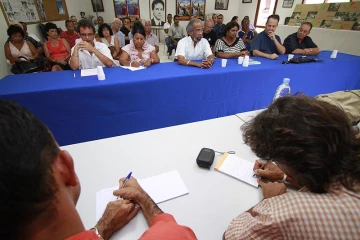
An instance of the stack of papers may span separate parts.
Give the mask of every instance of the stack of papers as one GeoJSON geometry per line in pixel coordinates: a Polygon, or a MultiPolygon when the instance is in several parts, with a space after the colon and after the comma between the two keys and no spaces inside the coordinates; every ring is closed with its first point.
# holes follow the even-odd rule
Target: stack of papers
{"type": "Polygon", "coordinates": [[[260,64],[262,63],[260,61],[252,60],[254,59],[249,59],[249,65],[253,65],[260,64]]]}
{"type": "Polygon", "coordinates": [[[119,66],[125,69],[131,70],[132,71],[136,71],[145,69],[147,68],[143,66],[137,67],[123,66],[119,66]]]}
{"type": "MultiPolygon", "coordinates": [[[[147,178],[139,180],[137,181],[140,185],[154,201],[157,204],[188,194],[189,192],[184,183],[178,171],[175,170],[170,172],[147,178]]],[[[108,203],[111,201],[116,201],[117,197],[113,195],[113,191],[119,188],[118,186],[110,188],[102,189],[96,193],[96,222],[100,219],[104,212],[108,203]]]]}

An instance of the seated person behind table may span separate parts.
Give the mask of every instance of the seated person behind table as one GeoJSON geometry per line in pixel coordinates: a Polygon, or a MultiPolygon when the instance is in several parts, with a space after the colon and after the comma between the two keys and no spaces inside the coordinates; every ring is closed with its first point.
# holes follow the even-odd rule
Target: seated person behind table
{"type": "Polygon", "coordinates": [[[276,59],[278,58],[278,54],[285,54],[285,47],[281,44],[281,40],[279,36],[275,35],[275,31],[278,25],[279,20],[279,16],[277,15],[270,15],[267,20],[265,30],[256,36],[253,40],[251,44],[251,51],[253,56],[258,56],[267,58],[272,59],[276,59]]]}
{"type": "Polygon", "coordinates": [[[65,39],[69,44],[70,48],[72,48],[75,44],[75,40],[80,38],[79,34],[75,32],[75,28],[74,23],[72,20],[66,20],[65,23],[66,29],[68,30],[61,32],[60,37],[65,39]]]}
{"type": "Polygon", "coordinates": [[[135,217],[137,213],[141,209],[150,228],[139,239],[144,240],[165,239],[169,236],[176,237],[171,239],[178,239],[191,240],[197,238],[191,229],[177,224],[173,216],[162,211],[139,185],[135,179],[131,178],[124,187],[119,190],[114,191],[114,195],[133,200],[119,200],[110,202],[107,206],[104,213],[93,229],[86,230],[75,207],[80,195],[80,183],[74,168],[74,161],[68,152],[60,149],[49,129],[39,119],[26,109],[13,102],[0,100],[0,150],[1,154],[0,163],[0,187],[4,193],[1,199],[0,210],[1,216],[6,219],[0,226],[2,239],[49,239],[86,240],[108,239],[117,231],[123,227],[135,217]],[[135,208],[135,204],[139,204],[140,208],[135,208]]]}
{"type": "Polygon", "coordinates": [[[207,40],[202,37],[203,28],[203,24],[201,20],[197,19],[191,19],[186,28],[187,32],[189,36],[182,39],[178,42],[178,44],[175,56],[178,60],[179,64],[187,66],[193,66],[201,68],[211,68],[214,61],[214,56],[212,52],[209,44],[207,40]],[[202,62],[196,62],[191,60],[202,60],[202,62]]]}
{"type": "Polygon", "coordinates": [[[118,59],[120,54],[120,44],[118,38],[113,35],[111,28],[108,24],[105,23],[99,26],[98,34],[101,39],[102,44],[103,43],[110,49],[113,59],[118,59]]]}
{"type": "Polygon", "coordinates": [[[39,55],[43,54],[43,45],[39,39],[34,34],[30,33],[27,32],[27,24],[24,22],[19,22],[19,24],[21,24],[23,29],[25,33],[25,37],[26,41],[28,41],[32,43],[36,49],[39,55]]]}
{"type": "Polygon", "coordinates": [[[232,21],[228,23],[227,23],[225,27],[224,36],[216,41],[214,52],[215,52],[215,56],[221,58],[236,58],[236,57],[248,55],[248,51],[247,51],[243,41],[242,40],[242,39],[237,37],[237,33],[239,29],[239,25],[236,21],[232,21]]]}
{"type": "Polygon", "coordinates": [[[256,174],[272,179],[276,182],[265,183],[258,180],[265,199],[258,204],[233,220],[224,234],[224,239],[360,239],[360,232],[359,228],[360,216],[360,142],[354,138],[347,116],[335,106],[306,96],[293,96],[279,98],[266,109],[243,127],[243,137],[245,142],[259,158],[266,159],[267,163],[257,161],[254,168],[256,174]],[[303,186],[298,192],[286,192],[286,184],[277,182],[282,179],[297,186],[303,186]]]}
{"type": "Polygon", "coordinates": [[[68,61],[70,57],[70,47],[68,43],[65,39],[59,37],[58,30],[56,24],[50,22],[45,24],[45,31],[48,37],[48,41],[45,42],[44,47],[44,52],[47,59],[52,65],[52,71],[70,70],[70,65],[69,67],[68,61]]]}
{"type": "Polygon", "coordinates": [[[153,64],[161,62],[156,52],[155,47],[147,43],[146,38],[145,30],[143,26],[140,22],[135,22],[132,31],[133,39],[129,41],[131,43],[122,48],[122,52],[119,60],[121,65],[126,66],[135,67],[139,67],[142,65],[145,67],[149,67],[153,64]]]}
{"type": "Polygon", "coordinates": [[[312,28],[312,24],[309,22],[305,22],[303,23],[302,23],[297,32],[290,35],[284,40],[284,46],[286,49],[286,53],[291,54],[313,55],[315,56],[319,54],[320,52],[319,48],[318,47],[312,40],[308,35],[309,35],[312,28]]]}
{"type": "Polygon", "coordinates": [[[18,25],[10,25],[8,29],[7,28],[7,33],[10,39],[9,41],[5,43],[4,47],[5,55],[6,59],[12,64],[16,62],[23,61],[27,60],[28,61],[39,57],[38,53],[32,43],[29,42],[25,40],[25,33],[22,28],[18,25]],[[25,58],[20,58],[20,57],[24,57],[25,58]]]}
{"type": "Polygon", "coordinates": [[[250,51],[251,49],[251,45],[253,38],[254,40],[255,35],[253,31],[249,29],[249,19],[245,19],[245,17],[241,22],[241,29],[238,33],[238,37],[242,39],[245,44],[247,50],[250,51]]]}
{"type": "Polygon", "coordinates": [[[94,26],[90,20],[83,19],[78,22],[78,31],[80,35],[81,39],[71,50],[70,66],[73,70],[80,69],[96,68],[97,66],[110,67],[113,65],[113,61],[110,50],[105,44],[95,41],[95,30],[94,26]]]}
{"type": "Polygon", "coordinates": [[[217,38],[215,31],[213,30],[214,24],[212,19],[207,19],[204,24],[203,37],[205,39],[209,42],[210,48],[211,46],[211,48],[213,52],[214,48],[217,38]]]}
{"type": "Polygon", "coordinates": [[[174,17],[174,24],[170,27],[168,31],[168,35],[170,39],[171,46],[172,47],[168,48],[168,54],[169,56],[172,54],[172,50],[173,48],[176,49],[177,45],[179,40],[186,36],[186,33],[185,28],[180,25],[179,24],[179,17],[180,16],[176,15],[174,17]]]}

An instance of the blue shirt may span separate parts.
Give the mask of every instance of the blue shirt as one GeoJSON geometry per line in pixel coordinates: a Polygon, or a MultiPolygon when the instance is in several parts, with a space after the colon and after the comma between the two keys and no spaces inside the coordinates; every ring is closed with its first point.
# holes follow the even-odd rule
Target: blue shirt
{"type": "Polygon", "coordinates": [[[218,39],[223,37],[223,35],[225,30],[225,26],[223,23],[220,27],[217,23],[215,26],[214,24],[213,30],[214,30],[216,34],[218,39]]]}
{"type": "MultiPolygon", "coordinates": [[[[277,50],[276,46],[273,40],[270,39],[265,31],[264,31],[257,35],[256,35],[251,44],[251,54],[253,50],[257,50],[267,54],[272,54],[274,53],[279,54],[277,50]]],[[[277,35],[275,35],[276,38],[279,43],[281,44],[281,40],[279,36],[277,35]]]]}
{"type": "MultiPolygon", "coordinates": [[[[245,38],[248,40],[252,40],[254,37],[254,32],[250,30],[246,36],[245,38]]],[[[245,33],[244,31],[240,30],[238,33],[238,37],[242,39],[244,37],[245,33]]],[[[246,43],[244,42],[247,49],[249,52],[251,49],[251,45],[250,43],[246,43]]]]}
{"type": "Polygon", "coordinates": [[[115,35],[118,39],[120,44],[122,47],[125,46],[125,35],[120,31],[118,31],[115,35]]]}

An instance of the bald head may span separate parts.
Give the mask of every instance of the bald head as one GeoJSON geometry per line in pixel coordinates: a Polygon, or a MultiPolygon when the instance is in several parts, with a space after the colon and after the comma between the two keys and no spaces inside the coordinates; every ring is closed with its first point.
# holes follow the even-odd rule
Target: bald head
{"type": "Polygon", "coordinates": [[[214,27],[214,23],[213,19],[208,19],[207,21],[206,19],[204,26],[204,31],[202,31],[206,34],[212,31],[213,27],[214,27]]]}

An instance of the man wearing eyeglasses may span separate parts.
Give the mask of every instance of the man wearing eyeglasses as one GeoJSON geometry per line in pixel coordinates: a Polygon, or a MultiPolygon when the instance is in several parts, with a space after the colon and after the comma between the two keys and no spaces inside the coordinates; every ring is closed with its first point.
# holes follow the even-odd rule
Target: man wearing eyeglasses
{"type": "Polygon", "coordinates": [[[70,66],[73,70],[80,69],[96,68],[97,66],[110,67],[113,65],[113,59],[111,55],[109,48],[104,44],[96,41],[94,41],[95,35],[95,30],[94,26],[91,21],[83,19],[78,22],[78,31],[81,38],[81,41],[76,44],[71,50],[70,66]]]}
{"type": "Polygon", "coordinates": [[[214,23],[212,19],[209,19],[205,21],[203,33],[203,38],[204,38],[209,42],[212,52],[214,49],[214,48],[217,38],[217,36],[214,30],[213,31],[214,23]]]}
{"type": "Polygon", "coordinates": [[[320,51],[318,47],[312,40],[308,35],[309,35],[312,28],[312,24],[309,22],[304,22],[299,28],[297,32],[290,35],[286,38],[284,42],[284,46],[286,49],[286,53],[289,54],[294,54],[311,55],[315,56],[319,54],[320,51]]]}

